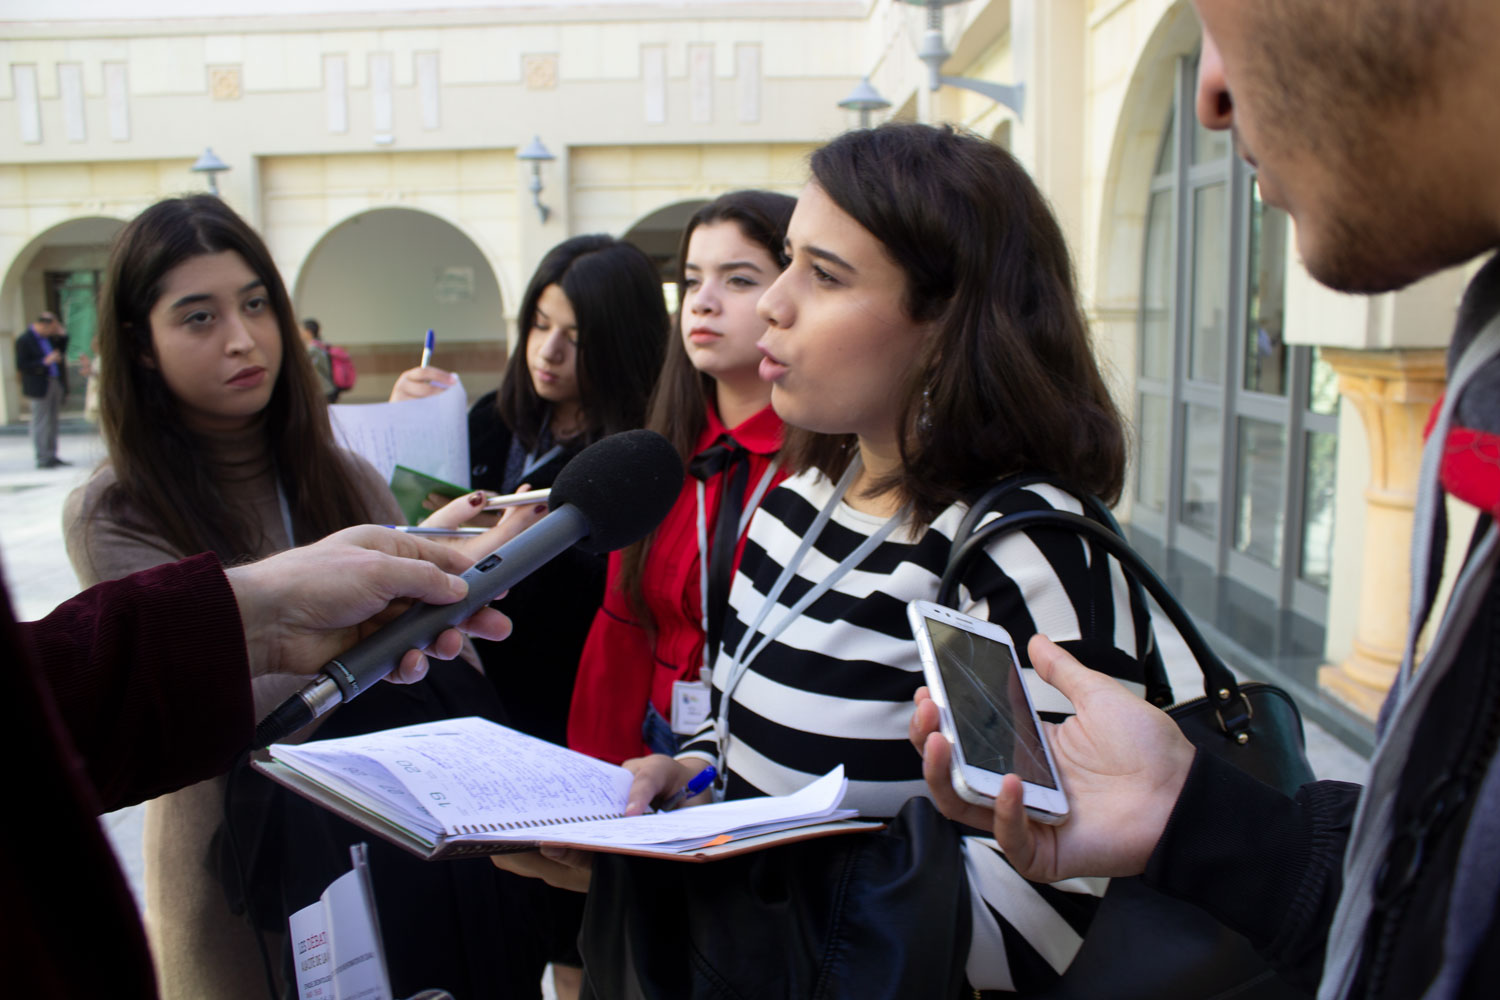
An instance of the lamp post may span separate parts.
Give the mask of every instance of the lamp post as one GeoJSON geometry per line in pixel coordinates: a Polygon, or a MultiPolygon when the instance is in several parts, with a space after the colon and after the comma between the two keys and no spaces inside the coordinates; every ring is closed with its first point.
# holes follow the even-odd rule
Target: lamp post
{"type": "Polygon", "coordinates": [[[1025,83],[1006,85],[967,78],[941,75],[941,66],[951,55],[944,41],[942,31],[943,8],[966,0],[905,0],[909,5],[925,7],[927,14],[927,25],[916,55],[928,68],[928,89],[934,93],[944,85],[959,87],[986,96],[1012,111],[1018,119],[1022,118],[1025,93],[1025,83]]]}
{"type": "Polygon", "coordinates": [[[864,129],[870,125],[870,112],[888,109],[891,105],[870,83],[868,77],[863,77],[850,94],[837,103],[839,107],[859,112],[859,126],[864,129]]]}
{"type": "Polygon", "coordinates": [[[230,169],[229,165],[225,163],[212,151],[211,147],[205,147],[204,152],[190,168],[191,172],[206,174],[208,179],[210,193],[216,196],[220,195],[216,179],[218,174],[230,169]]]}
{"type": "Polygon", "coordinates": [[[539,136],[534,136],[530,143],[516,154],[518,159],[531,163],[531,176],[528,186],[542,223],[546,223],[550,215],[550,208],[540,202],[540,193],[544,189],[540,173],[542,163],[551,161],[556,158],[542,143],[539,136]]]}

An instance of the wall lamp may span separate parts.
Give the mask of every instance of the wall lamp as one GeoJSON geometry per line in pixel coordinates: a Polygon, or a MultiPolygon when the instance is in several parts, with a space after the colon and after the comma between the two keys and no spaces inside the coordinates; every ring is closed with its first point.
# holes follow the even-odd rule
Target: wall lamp
{"type": "Polygon", "coordinates": [[[210,147],[206,147],[203,153],[194,164],[190,167],[190,171],[207,175],[210,193],[216,196],[220,194],[216,180],[218,174],[230,169],[229,165],[216,156],[210,147]]]}
{"type": "Polygon", "coordinates": [[[859,127],[864,128],[869,126],[871,112],[887,109],[892,105],[870,84],[868,77],[864,77],[849,95],[837,103],[840,108],[859,112],[859,127]]]}
{"type": "Polygon", "coordinates": [[[531,163],[531,176],[528,186],[542,223],[547,223],[551,209],[540,201],[540,193],[544,190],[540,172],[542,163],[552,161],[556,158],[542,143],[539,136],[534,136],[530,143],[516,154],[518,159],[531,163]]]}
{"type": "Polygon", "coordinates": [[[916,55],[928,68],[928,89],[935,92],[945,85],[968,90],[986,96],[1012,111],[1018,119],[1022,119],[1025,91],[1024,83],[1005,85],[970,78],[945,76],[941,74],[941,67],[951,55],[944,42],[942,30],[943,8],[966,0],[905,0],[909,5],[926,7],[927,25],[916,55]]]}

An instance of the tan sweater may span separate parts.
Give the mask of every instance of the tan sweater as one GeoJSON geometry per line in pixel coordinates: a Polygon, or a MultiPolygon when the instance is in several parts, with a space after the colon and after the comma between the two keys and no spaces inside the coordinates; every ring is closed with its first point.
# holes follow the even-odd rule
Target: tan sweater
{"type": "MultiPolygon", "coordinates": [[[[146,806],[143,835],[146,906],[145,920],[163,1000],[200,1000],[204,998],[264,1000],[266,993],[263,969],[250,925],[229,911],[220,885],[210,871],[210,843],[223,815],[224,778],[199,783],[151,801],[146,806]]],[[[83,588],[194,554],[176,551],[163,538],[126,527],[101,513],[103,492],[116,481],[114,471],[107,463],[66,499],[63,519],[67,552],[83,588]]],[[[260,427],[246,433],[218,438],[211,443],[211,461],[232,507],[223,514],[259,526],[260,538],[252,554],[259,558],[290,547],[270,457],[260,427]]],[[[369,464],[354,454],[342,453],[353,477],[380,521],[404,524],[404,517],[389,490],[369,464]]],[[[296,690],[305,680],[286,676],[258,677],[254,687],[257,720],[296,690]]]]}

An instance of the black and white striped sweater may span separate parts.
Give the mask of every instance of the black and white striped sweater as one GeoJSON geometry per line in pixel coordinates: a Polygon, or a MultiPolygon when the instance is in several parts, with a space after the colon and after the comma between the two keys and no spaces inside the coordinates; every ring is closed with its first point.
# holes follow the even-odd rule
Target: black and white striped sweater
{"type": "MultiPolygon", "coordinates": [[[[842,763],[850,784],[845,804],[867,816],[892,817],[909,797],[926,795],[919,758],[906,739],[913,695],[924,679],[904,606],[911,599],[933,599],[965,506],[947,508],[914,540],[903,525],[812,604],[752,661],[733,691],[728,716],[725,798],[790,793],[842,763]]],[[[1024,649],[1032,633],[1043,632],[1092,667],[1114,675],[1139,692],[1144,689],[1143,659],[1157,656],[1145,609],[1135,604],[1118,565],[1111,560],[1108,589],[1100,586],[1104,575],[1090,572],[1088,550],[1078,536],[1052,528],[1009,535],[989,547],[967,572],[958,609],[1004,627],[1018,649],[1039,712],[1068,712],[1068,701],[1031,673],[1024,649]]],[[[1050,981],[1072,961],[1106,881],[1080,879],[1049,886],[1027,883],[1009,867],[991,838],[969,837],[964,844],[974,917],[967,971],[976,988],[1027,989],[1050,981]]],[[[721,651],[712,671],[714,711],[680,756],[715,761],[719,751],[714,727],[732,654],[817,515],[834,495],[834,485],[816,472],[791,478],[767,496],[750,524],[746,549],[732,589],[721,651]]],[[[768,630],[807,592],[885,522],[841,503],[761,627],[768,630]]],[[[1000,514],[1051,507],[1081,513],[1077,500],[1046,484],[1017,489],[1000,501],[1000,514]]]]}

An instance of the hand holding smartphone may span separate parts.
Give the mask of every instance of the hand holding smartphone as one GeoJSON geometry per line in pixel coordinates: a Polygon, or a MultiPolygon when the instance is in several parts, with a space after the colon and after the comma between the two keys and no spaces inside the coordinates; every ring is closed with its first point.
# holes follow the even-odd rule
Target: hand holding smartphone
{"type": "Polygon", "coordinates": [[[1055,765],[1025,684],[1016,652],[1004,630],[991,623],[925,600],[908,603],[908,615],[922,660],[926,683],[939,713],[941,730],[952,746],[952,780],[956,793],[968,802],[991,806],[1005,774],[1016,773],[1022,780],[1024,810],[1042,823],[1059,824],[1067,818],[1068,806],[1055,765]]]}

